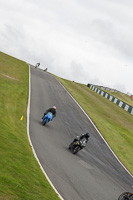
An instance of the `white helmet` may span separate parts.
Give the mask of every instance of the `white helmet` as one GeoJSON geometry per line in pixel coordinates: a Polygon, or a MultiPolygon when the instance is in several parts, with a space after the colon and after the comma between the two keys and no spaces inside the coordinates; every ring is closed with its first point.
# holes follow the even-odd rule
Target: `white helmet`
{"type": "Polygon", "coordinates": [[[56,106],[52,106],[54,107],[52,108],[56,110],[56,106]]]}

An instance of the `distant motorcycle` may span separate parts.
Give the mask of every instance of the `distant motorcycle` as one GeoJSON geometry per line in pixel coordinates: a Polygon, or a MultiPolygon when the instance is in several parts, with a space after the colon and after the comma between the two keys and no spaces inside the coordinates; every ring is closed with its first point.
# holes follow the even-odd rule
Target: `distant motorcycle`
{"type": "Polygon", "coordinates": [[[125,192],[121,194],[118,198],[118,200],[133,200],[133,193],[127,192],[125,192]]]}
{"type": "Polygon", "coordinates": [[[36,63],[35,68],[39,67],[40,63],[36,63]]]}
{"type": "Polygon", "coordinates": [[[50,112],[47,113],[47,114],[43,116],[43,118],[42,122],[43,126],[45,125],[53,119],[53,114],[50,112]]]}
{"type": "Polygon", "coordinates": [[[80,140],[77,140],[71,143],[68,148],[69,148],[70,151],[74,154],[75,154],[85,147],[86,147],[86,139],[84,138],[80,140]]]}

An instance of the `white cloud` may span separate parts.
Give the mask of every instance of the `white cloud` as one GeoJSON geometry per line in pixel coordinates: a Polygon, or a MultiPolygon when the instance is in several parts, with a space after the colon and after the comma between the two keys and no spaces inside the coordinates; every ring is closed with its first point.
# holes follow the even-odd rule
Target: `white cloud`
{"type": "Polygon", "coordinates": [[[123,0],[114,1],[104,0],[99,1],[97,0],[75,0],[71,1],[65,0],[37,0],[9,0],[0,1],[1,5],[0,10],[0,24],[1,22],[0,37],[1,51],[9,54],[33,64],[40,62],[43,68],[47,67],[50,72],[62,77],[68,79],[87,84],[88,83],[98,84],[118,89],[127,92],[133,93],[133,81],[132,77],[133,71],[132,63],[133,53],[133,33],[132,22],[133,16],[132,12],[133,4],[131,0],[127,1],[123,0]]]}

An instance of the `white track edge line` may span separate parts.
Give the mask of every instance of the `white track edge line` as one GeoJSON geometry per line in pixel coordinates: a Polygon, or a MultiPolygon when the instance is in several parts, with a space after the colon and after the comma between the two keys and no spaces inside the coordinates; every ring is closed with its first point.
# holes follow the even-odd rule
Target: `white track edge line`
{"type": "Polygon", "coordinates": [[[62,197],[54,186],[53,184],[44,170],[38,158],[34,148],[31,141],[29,131],[29,123],[30,109],[30,105],[31,91],[31,77],[30,68],[30,64],[29,67],[29,95],[28,99],[27,112],[27,133],[29,142],[32,148],[33,153],[42,171],[48,181],[54,190],[57,194],[60,199],[63,200],[64,200],[63,197],[62,197]]]}
{"type": "Polygon", "coordinates": [[[118,161],[128,173],[133,179],[133,176],[121,162],[115,154],[111,148],[102,135],[95,125],[87,114],[82,108],[79,104],[74,98],[68,91],[61,83],[60,83],[61,82],[56,79],[57,80],[60,84],[66,91],[76,103],[86,116],[90,121],[99,134],[106,144],[115,157],[118,161]]]}

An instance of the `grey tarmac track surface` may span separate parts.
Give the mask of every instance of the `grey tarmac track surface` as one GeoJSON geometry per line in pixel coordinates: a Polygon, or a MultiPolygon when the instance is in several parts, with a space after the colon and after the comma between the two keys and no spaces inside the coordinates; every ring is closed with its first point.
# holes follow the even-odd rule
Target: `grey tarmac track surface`
{"type": "Polygon", "coordinates": [[[29,129],[31,141],[42,166],[55,187],[62,197],[66,200],[117,200],[119,195],[123,192],[128,191],[132,191],[131,186],[133,183],[133,179],[121,165],[114,156],[98,133],[85,115],[78,106],[58,82],[52,75],[38,69],[31,67],[31,94],[30,117],[30,129],[29,129]],[[76,136],[84,133],[88,131],[90,132],[91,136],[86,148],[79,152],[78,154],[74,155],[68,150],[68,146],[76,136]],[[42,116],[45,110],[54,105],[57,105],[57,117],[45,126],[42,126],[41,121],[42,116]]]}

